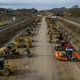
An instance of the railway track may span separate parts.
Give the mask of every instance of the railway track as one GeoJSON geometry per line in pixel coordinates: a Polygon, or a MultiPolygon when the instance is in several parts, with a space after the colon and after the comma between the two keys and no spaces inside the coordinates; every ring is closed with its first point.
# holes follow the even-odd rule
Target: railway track
{"type": "MultiPolygon", "coordinates": [[[[25,76],[25,72],[27,75],[28,70],[27,72],[27,66],[29,65],[27,61],[29,61],[27,57],[22,57],[24,58],[14,59],[8,59],[11,61],[15,63],[18,67],[18,68],[17,72],[8,76],[0,76],[0,80],[20,80],[24,78],[25,76]]],[[[11,39],[6,43],[6,45],[10,43],[11,42],[13,42],[16,37],[22,35],[24,35],[26,32],[27,26],[25,29],[21,31],[11,39]]],[[[26,55],[26,53],[25,49],[21,49],[19,50],[21,54],[26,55]]],[[[38,28],[35,29],[38,30],[38,28]]],[[[36,32],[37,34],[37,31],[36,32]]],[[[34,33],[35,33],[35,32],[34,31],[34,33]]],[[[31,66],[31,63],[30,64],[31,66]]]]}
{"type": "Polygon", "coordinates": [[[0,30],[0,48],[2,46],[7,42],[13,37],[19,33],[21,33],[19,32],[30,26],[34,23],[35,19],[33,16],[32,18],[24,20],[13,25],[9,27],[3,28],[5,29],[0,30]]]}
{"type": "MultiPolygon", "coordinates": [[[[2,32],[6,30],[19,24],[20,23],[22,23],[26,21],[26,19],[24,20],[16,23],[10,24],[5,25],[7,26],[1,27],[0,32],[2,32]]],[[[27,19],[28,22],[30,19],[27,19]]]]}
{"type": "Polygon", "coordinates": [[[2,25],[0,25],[0,30],[13,26],[13,25],[18,23],[24,20],[29,19],[29,17],[25,17],[25,18],[15,20],[15,21],[10,20],[5,23],[2,25]]]}

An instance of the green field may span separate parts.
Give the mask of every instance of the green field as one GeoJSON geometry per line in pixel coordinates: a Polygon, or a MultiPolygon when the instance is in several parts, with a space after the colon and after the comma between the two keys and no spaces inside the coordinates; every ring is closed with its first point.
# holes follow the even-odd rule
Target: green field
{"type": "Polygon", "coordinates": [[[80,17],[63,17],[69,20],[74,21],[78,23],[80,23],[80,17]]]}

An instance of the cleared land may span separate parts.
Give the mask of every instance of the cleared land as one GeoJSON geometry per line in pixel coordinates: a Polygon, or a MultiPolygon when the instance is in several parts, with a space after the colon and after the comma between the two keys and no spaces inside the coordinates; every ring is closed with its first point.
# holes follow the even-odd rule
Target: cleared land
{"type": "Polygon", "coordinates": [[[54,55],[54,45],[52,42],[51,45],[48,41],[47,29],[47,25],[44,17],[42,20],[38,34],[35,38],[36,42],[35,43],[35,47],[31,49],[32,54],[36,55],[34,57],[29,59],[30,58],[27,58],[25,49],[21,49],[19,50],[21,54],[25,55],[23,57],[23,58],[18,59],[14,59],[13,61],[18,67],[18,71],[14,74],[7,77],[0,77],[0,80],[80,80],[80,62],[66,62],[62,61],[62,62],[57,60],[54,55]]]}
{"type": "Polygon", "coordinates": [[[64,18],[75,22],[80,23],[80,17],[64,17],[64,18]]]}

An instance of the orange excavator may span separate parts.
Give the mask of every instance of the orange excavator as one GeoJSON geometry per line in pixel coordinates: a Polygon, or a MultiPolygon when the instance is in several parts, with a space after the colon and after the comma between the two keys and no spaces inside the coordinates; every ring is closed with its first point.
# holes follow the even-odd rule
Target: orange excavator
{"type": "Polygon", "coordinates": [[[55,52],[55,56],[58,60],[63,61],[79,61],[80,59],[80,51],[73,51],[73,49],[71,48],[67,48],[66,51],[57,51],[55,52]]]}

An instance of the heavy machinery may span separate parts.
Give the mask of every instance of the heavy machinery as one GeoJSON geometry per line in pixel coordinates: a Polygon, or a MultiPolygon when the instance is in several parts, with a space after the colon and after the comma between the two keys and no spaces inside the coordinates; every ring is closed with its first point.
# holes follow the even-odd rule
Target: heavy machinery
{"type": "Polygon", "coordinates": [[[55,42],[56,43],[55,48],[57,51],[63,51],[67,48],[74,48],[72,44],[69,42],[68,38],[61,33],[58,37],[55,42]]]}
{"type": "Polygon", "coordinates": [[[55,30],[57,30],[57,28],[56,27],[53,27],[49,28],[48,34],[49,38],[49,41],[50,43],[54,41],[53,40],[54,36],[60,35],[59,34],[59,32],[55,30]],[[54,35],[54,34],[55,34],[56,35],[54,35]]]}
{"type": "Polygon", "coordinates": [[[25,48],[27,46],[27,42],[25,41],[23,37],[16,37],[16,38],[13,43],[16,48],[25,48]]]}
{"type": "Polygon", "coordinates": [[[67,48],[66,51],[57,51],[55,52],[55,56],[58,60],[63,61],[79,61],[80,59],[80,50],[79,52],[75,51],[74,52],[72,48],[67,48]]]}
{"type": "Polygon", "coordinates": [[[6,62],[4,58],[0,58],[0,74],[6,76],[7,76],[11,73],[12,73],[16,72],[17,68],[14,64],[7,62],[9,61],[6,62]]]}
{"type": "Polygon", "coordinates": [[[3,58],[3,57],[8,58],[18,58],[20,54],[18,53],[20,52],[17,52],[16,48],[14,48],[13,44],[9,44],[8,46],[0,48],[0,57],[3,58]]]}
{"type": "Polygon", "coordinates": [[[55,49],[58,51],[65,51],[66,48],[70,48],[74,49],[73,45],[67,41],[63,41],[65,40],[61,41],[59,43],[59,40],[57,44],[55,44],[55,49]]]}
{"type": "Polygon", "coordinates": [[[16,48],[24,48],[31,47],[32,43],[32,39],[28,36],[18,36],[14,41],[13,43],[16,48]]]}

